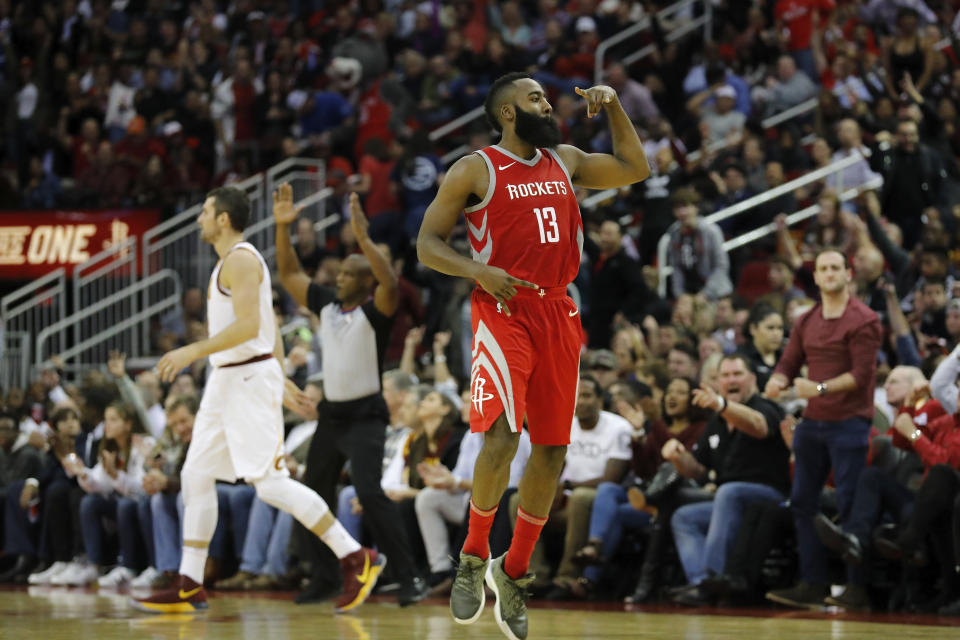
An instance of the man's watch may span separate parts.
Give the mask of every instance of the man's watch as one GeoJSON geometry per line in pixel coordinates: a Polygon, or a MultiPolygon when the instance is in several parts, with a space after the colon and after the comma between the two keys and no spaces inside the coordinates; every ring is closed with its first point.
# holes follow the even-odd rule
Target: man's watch
{"type": "Polygon", "coordinates": [[[817,391],[820,396],[825,396],[828,392],[828,388],[826,382],[818,382],[816,387],[817,391]]]}
{"type": "Polygon", "coordinates": [[[922,432],[918,429],[916,429],[909,437],[910,443],[914,443],[922,436],[922,432]]]}

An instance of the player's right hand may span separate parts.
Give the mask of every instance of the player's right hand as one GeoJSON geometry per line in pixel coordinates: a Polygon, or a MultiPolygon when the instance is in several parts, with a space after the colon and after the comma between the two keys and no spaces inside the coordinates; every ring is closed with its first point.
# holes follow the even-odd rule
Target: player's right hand
{"type": "Polygon", "coordinates": [[[500,267],[485,266],[476,277],[477,283],[488,293],[496,299],[505,315],[509,317],[511,314],[506,303],[517,294],[516,286],[539,289],[538,285],[513,277],[500,267]]]}
{"type": "Polygon", "coordinates": [[[273,212],[275,220],[277,224],[290,224],[297,219],[303,207],[294,207],[293,200],[292,188],[289,183],[285,182],[280,185],[277,190],[273,192],[273,212]]]}

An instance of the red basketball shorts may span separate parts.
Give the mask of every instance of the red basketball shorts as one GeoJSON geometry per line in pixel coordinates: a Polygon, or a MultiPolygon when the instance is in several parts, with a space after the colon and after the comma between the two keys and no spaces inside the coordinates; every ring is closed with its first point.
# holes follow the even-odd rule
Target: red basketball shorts
{"type": "Polygon", "coordinates": [[[471,432],[485,432],[504,413],[513,432],[520,432],[526,415],[531,443],[543,445],[569,445],[578,386],[581,327],[578,309],[563,287],[537,290],[517,287],[518,294],[507,303],[511,313],[509,317],[499,310],[497,301],[478,286],[472,294],[472,318],[473,336],[471,382],[471,432]]]}

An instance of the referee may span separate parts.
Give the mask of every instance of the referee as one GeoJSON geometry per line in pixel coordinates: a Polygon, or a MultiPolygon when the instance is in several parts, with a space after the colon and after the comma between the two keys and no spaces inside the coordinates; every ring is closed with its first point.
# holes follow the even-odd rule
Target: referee
{"type": "MultiPolygon", "coordinates": [[[[389,415],[381,390],[381,370],[398,299],[398,280],[390,264],[368,236],[368,224],[355,193],[350,196],[351,226],[363,255],[349,255],[340,265],[335,289],[313,283],[301,267],[291,244],[290,226],[296,219],[301,209],[294,209],[291,186],[284,182],[273,195],[278,272],[282,285],[297,302],[320,316],[324,398],[318,406],[318,424],[308,452],[303,482],[322,496],[331,505],[337,504],[336,487],[346,459],[350,461],[351,477],[376,545],[386,555],[395,575],[401,578],[397,599],[401,606],[412,604],[426,595],[426,584],[417,574],[404,528],[395,526],[401,515],[381,487],[382,458],[389,415]]],[[[316,544],[314,568],[311,583],[296,601],[307,602],[323,599],[339,571],[334,554],[316,544]]]]}

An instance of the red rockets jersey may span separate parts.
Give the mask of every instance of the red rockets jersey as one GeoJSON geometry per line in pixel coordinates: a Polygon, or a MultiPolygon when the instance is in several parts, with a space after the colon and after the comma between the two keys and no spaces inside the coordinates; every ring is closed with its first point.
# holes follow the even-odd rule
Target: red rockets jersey
{"type": "Polygon", "coordinates": [[[465,212],[473,258],[479,262],[501,268],[514,277],[531,282],[542,288],[564,287],[575,279],[580,265],[583,242],[583,228],[578,204],[568,172],[554,149],[538,149],[532,160],[523,159],[494,144],[477,152],[487,165],[489,185],[486,195],[479,204],[466,208],[465,212]]]}

